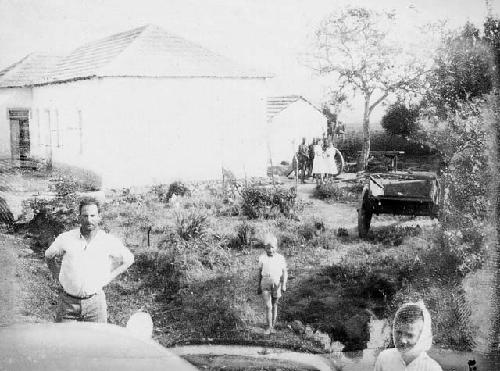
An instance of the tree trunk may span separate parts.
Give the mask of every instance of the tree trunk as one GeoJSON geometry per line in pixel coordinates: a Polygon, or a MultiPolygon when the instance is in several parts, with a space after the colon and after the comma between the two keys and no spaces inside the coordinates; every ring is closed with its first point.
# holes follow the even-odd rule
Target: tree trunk
{"type": "Polygon", "coordinates": [[[362,149],[358,164],[358,171],[366,170],[368,158],[370,153],[370,97],[365,95],[365,101],[363,119],[363,138],[362,149]]]}

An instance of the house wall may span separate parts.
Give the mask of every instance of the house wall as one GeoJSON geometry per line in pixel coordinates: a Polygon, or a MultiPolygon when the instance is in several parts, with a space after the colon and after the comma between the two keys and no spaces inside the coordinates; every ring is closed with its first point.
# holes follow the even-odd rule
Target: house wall
{"type": "Polygon", "coordinates": [[[306,102],[302,100],[298,100],[273,117],[269,125],[269,149],[273,164],[274,165],[278,164],[282,161],[286,161],[291,162],[294,154],[297,150],[298,145],[301,143],[302,138],[306,138],[306,144],[311,143],[313,138],[322,136],[327,131],[327,119],[322,113],[306,102]]]}
{"type": "Polygon", "coordinates": [[[221,166],[231,170],[238,176],[264,176],[266,167],[264,81],[259,79],[147,78],[104,78],[34,88],[34,109],[40,132],[33,134],[40,139],[36,146],[38,155],[44,157],[51,156],[55,164],[62,163],[91,170],[103,176],[104,187],[115,187],[166,182],[177,179],[196,180],[221,178],[221,166]]]}
{"type": "MultiPolygon", "coordinates": [[[[30,88],[0,88],[0,159],[11,159],[11,143],[10,124],[8,110],[11,109],[23,108],[30,109],[32,102],[32,93],[30,88]]],[[[31,126],[31,118],[30,120],[30,128],[31,126]]]]}

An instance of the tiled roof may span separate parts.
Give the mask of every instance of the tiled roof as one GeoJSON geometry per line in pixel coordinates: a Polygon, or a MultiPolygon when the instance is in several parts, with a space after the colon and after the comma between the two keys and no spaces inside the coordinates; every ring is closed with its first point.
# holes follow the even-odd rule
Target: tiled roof
{"type": "Polygon", "coordinates": [[[299,100],[302,100],[313,107],[315,109],[322,113],[318,108],[302,96],[298,95],[289,95],[287,96],[268,97],[267,102],[267,121],[271,121],[272,118],[292,104],[299,100]]]}
{"type": "Polygon", "coordinates": [[[267,115],[267,120],[269,121],[277,114],[293,103],[300,99],[300,96],[296,95],[290,95],[288,96],[268,97],[267,102],[267,107],[266,111],[267,115]]]}
{"type": "Polygon", "coordinates": [[[252,69],[243,67],[228,59],[180,37],[172,35],[157,26],[147,26],[138,36],[134,42],[117,58],[100,71],[102,75],[135,76],[162,76],[189,77],[193,76],[214,77],[268,77],[252,69]]]}
{"type": "Polygon", "coordinates": [[[29,54],[18,62],[0,71],[0,88],[11,87],[22,87],[45,82],[48,76],[60,59],[62,57],[37,54],[29,54]]]}
{"type": "Polygon", "coordinates": [[[127,76],[144,77],[268,77],[251,69],[241,67],[230,60],[182,38],[168,33],[159,27],[152,25],[148,25],[129,31],[113,35],[98,41],[87,44],[75,50],[62,60],[52,75],[53,81],[63,81],[82,78],[127,76]]]}
{"type": "Polygon", "coordinates": [[[0,87],[24,86],[60,82],[98,77],[217,77],[240,78],[266,78],[271,76],[252,69],[243,67],[228,59],[180,37],[173,35],[154,25],[148,25],[136,29],[112,35],[97,41],[86,44],[76,49],[66,56],[58,58],[54,57],[30,55],[17,63],[0,72],[0,87]]]}
{"type": "Polygon", "coordinates": [[[52,73],[51,79],[57,81],[77,79],[99,76],[99,70],[107,65],[112,61],[121,53],[144,31],[145,27],[141,27],[133,30],[113,35],[97,41],[86,44],[78,48],[63,58],[52,73]]]}

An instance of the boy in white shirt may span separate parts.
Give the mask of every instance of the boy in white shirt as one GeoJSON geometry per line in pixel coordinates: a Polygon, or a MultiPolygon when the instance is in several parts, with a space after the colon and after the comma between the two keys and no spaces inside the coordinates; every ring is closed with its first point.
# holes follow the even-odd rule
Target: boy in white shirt
{"type": "Polygon", "coordinates": [[[420,301],[415,303],[407,303],[401,306],[396,313],[393,328],[393,339],[396,348],[387,349],[381,352],[377,359],[374,370],[379,371],[443,371],[438,363],[427,355],[427,351],[431,348],[432,342],[431,320],[430,315],[423,302],[420,301]]]}
{"type": "Polygon", "coordinates": [[[264,237],[263,242],[266,252],[259,257],[259,279],[258,294],[262,296],[266,309],[266,314],[267,328],[264,334],[270,334],[273,330],[277,320],[277,311],[278,301],[281,296],[281,293],[286,291],[288,275],[286,263],[283,255],[277,253],[277,238],[273,235],[269,234],[264,237]]]}

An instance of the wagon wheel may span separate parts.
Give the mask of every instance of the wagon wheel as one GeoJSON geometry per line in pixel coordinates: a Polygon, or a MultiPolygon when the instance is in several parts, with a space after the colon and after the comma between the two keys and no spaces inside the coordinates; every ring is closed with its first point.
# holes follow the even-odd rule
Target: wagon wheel
{"type": "Polygon", "coordinates": [[[358,211],[358,233],[360,238],[364,238],[367,237],[370,226],[372,215],[372,211],[371,211],[367,201],[365,199],[362,204],[358,211]]]}
{"type": "Polygon", "coordinates": [[[343,173],[344,167],[344,160],[342,155],[339,150],[335,153],[334,160],[335,164],[338,170],[339,171],[335,174],[332,174],[333,177],[336,177],[343,173]]]}

